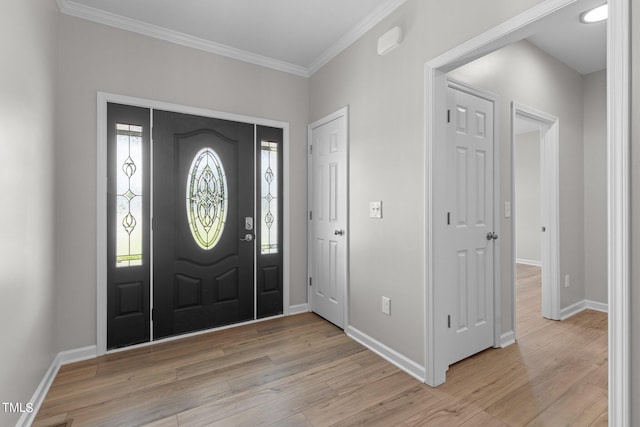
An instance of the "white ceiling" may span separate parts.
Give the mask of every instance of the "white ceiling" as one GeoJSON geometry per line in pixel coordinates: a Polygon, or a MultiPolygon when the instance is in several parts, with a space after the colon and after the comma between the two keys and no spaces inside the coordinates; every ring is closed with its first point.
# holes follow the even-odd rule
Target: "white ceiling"
{"type": "Polygon", "coordinates": [[[607,2],[603,0],[581,0],[562,9],[545,19],[542,28],[538,29],[536,33],[527,39],[529,41],[583,75],[589,74],[606,68],[606,46],[607,42],[606,29],[606,21],[592,24],[582,24],[579,19],[581,14],[593,7],[607,2]]]}
{"type": "MultiPolygon", "coordinates": [[[[311,75],[407,0],[151,0],[57,0],[60,10],[64,13],[234,58],[303,76],[311,75]]],[[[549,17],[528,40],[584,75],[606,67],[606,24],[583,25],[578,22],[578,17],[588,6],[601,4],[603,0],[580,0],[549,17]]]]}

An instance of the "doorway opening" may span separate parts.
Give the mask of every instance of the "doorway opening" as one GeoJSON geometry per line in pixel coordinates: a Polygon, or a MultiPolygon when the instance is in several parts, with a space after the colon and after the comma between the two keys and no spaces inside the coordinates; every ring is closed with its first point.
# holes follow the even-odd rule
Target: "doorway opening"
{"type": "Polygon", "coordinates": [[[512,212],[515,231],[513,234],[515,258],[514,264],[515,280],[515,287],[516,337],[523,320],[534,321],[541,317],[542,297],[542,273],[541,234],[542,228],[540,216],[540,181],[541,177],[540,162],[540,129],[525,119],[517,117],[514,123],[513,156],[514,195],[512,212]],[[525,307],[524,302],[530,303],[525,307]]]}
{"type": "Polygon", "coordinates": [[[512,282],[514,321],[514,340],[521,331],[517,329],[525,324],[529,329],[543,322],[543,318],[560,321],[559,246],[560,225],[559,198],[559,143],[558,118],[515,102],[511,106],[512,133],[511,137],[512,199],[513,203],[512,234],[512,282]]]}
{"type": "MultiPolygon", "coordinates": [[[[532,274],[540,279],[540,312],[542,317],[554,320],[560,320],[560,285],[559,274],[560,232],[559,179],[559,119],[549,114],[513,101],[511,108],[511,116],[512,128],[511,143],[512,158],[511,162],[512,202],[512,283],[514,318],[517,317],[519,276],[532,274]]],[[[514,334],[516,326],[519,322],[514,322],[514,334]]]]}
{"type": "MultiPolygon", "coordinates": [[[[626,425],[630,412],[630,357],[628,342],[629,307],[625,300],[630,288],[628,270],[630,264],[629,241],[629,184],[630,178],[628,161],[629,149],[629,27],[628,16],[630,4],[629,0],[611,0],[609,4],[607,67],[610,71],[607,76],[608,148],[608,209],[609,219],[608,250],[609,268],[608,272],[610,340],[609,345],[609,406],[610,422],[626,425]]],[[[446,81],[448,72],[539,31],[545,19],[558,11],[582,3],[567,0],[545,2],[427,62],[425,66],[426,151],[427,225],[426,241],[427,267],[425,301],[426,323],[425,358],[426,383],[433,386],[443,383],[448,365],[440,350],[446,342],[444,314],[438,305],[447,291],[434,279],[434,230],[439,219],[438,208],[434,203],[440,190],[436,184],[438,169],[437,145],[446,137],[446,111],[440,107],[446,104],[446,81]]],[[[504,342],[514,319],[504,312],[503,322],[497,322],[496,333],[504,342]]],[[[495,318],[501,317],[498,307],[495,318]]]]}

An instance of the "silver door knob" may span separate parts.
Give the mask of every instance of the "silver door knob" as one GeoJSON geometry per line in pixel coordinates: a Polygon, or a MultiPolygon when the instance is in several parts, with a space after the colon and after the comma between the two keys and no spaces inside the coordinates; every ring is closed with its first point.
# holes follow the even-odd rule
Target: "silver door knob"
{"type": "Polygon", "coordinates": [[[341,236],[345,235],[344,234],[344,230],[342,229],[337,229],[334,231],[334,235],[341,236]]]}
{"type": "Polygon", "coordinates": [[[244,238],[240,239],[240,241],[250,242],[253,241],[253,234],[247,233],[244,238]]]}
{"type": "Polygon", "coordinates": [[[486,237],[488,241],[489,240],[497,240],[499,236],[494,232],[489,232],[486,237]]]}

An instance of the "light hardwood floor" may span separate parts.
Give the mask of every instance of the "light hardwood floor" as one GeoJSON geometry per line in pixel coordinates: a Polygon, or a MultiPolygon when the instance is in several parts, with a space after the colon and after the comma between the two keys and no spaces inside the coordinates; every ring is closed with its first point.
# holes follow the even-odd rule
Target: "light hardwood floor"
{"type": "Polygon", "coordinates": [[[607,426],[607,315],[592,311],[585,311],[563,322],[544,320],[540,315],[540,269],[518,266],[517,343],[504,349],[489,349],[450,367],[445,385],[434,388],[422,384],[347,337],[342,331],[313,314],[307,313],[114,354],[62,367],[39,412],[34,426],[234,426],[351,426],[506,426],[607,426]]]}

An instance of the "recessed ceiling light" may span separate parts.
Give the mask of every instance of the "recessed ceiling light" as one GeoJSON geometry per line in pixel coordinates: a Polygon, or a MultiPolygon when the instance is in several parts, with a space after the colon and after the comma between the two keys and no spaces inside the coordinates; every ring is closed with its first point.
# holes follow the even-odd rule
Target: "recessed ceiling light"
{"type": "Polygon", "coordinates": [[[580,15],[580,21],[583,23],[594,23],[603,21],[607,19],[608,15],[608,4],[604,4],[585,12],[580,15]]]}

